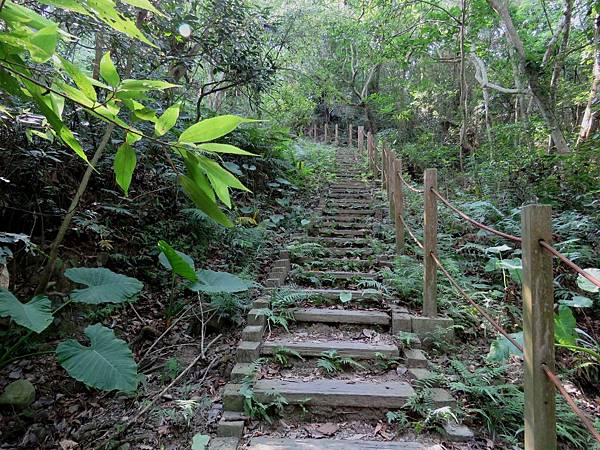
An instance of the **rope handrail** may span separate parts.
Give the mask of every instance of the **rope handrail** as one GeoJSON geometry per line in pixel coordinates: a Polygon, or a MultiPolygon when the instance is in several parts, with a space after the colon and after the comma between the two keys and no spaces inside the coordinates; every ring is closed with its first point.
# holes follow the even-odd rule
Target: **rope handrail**
{"type": "Polygon", "coordinates": [[[434,188],[431,188],[431,190],[437,198],[441,200],[446,206],[452,210],[461,217],[477,227],[512,241],[521,243],[522,239],[521,238],[495,229],[479,222],[469,216],[465,213],[461,211],[453,205],[445,198],[434,188]]]}
{"type": "Polygon", "coordinates": [[[404,178],[400,172],[397,172],[398,175],[401,180],[406,187],[411,191],[415,193],[424,193],[424,190],[421,190],[414,187],[409,184],[404,178]]]}
{"type": "MultiPolygon", "coordinates": [[[[448,279],[453,287],[482,315],[486,318],[495,329],[508,340],[518,349],[524,353],[524,348],[512,337],[491,317],[484,308],[479,305],[466,293],[449,273],[436,255],[432,252],[430,255],[438,267],[448,279]]],[[[585,427],[592,435],[596,441],[600,442],[600,435],[590,420],[580,408],[576,404],[574,400],[567,391],[556,374],[550,370],[547,366],[543,365],[542,368],[546,375],[555,386],[558,391],[563,397],[571,409],[580,419],[585,427]]]]}
{"type": "Polygon", "coordinates": [[[440,270],[448,279],[451,284],[474,308],[489,321],[493,328],[501,334],[515,346],[519,350],[522,352],[524,351],[523,347],[505,330],[504,330],[500,324],[492,318],[486,310],[474,301],[450,274],[443,265],[435,253],[432,252],[430,255],[440,270]]]}
{"type": "Polygon", "coordinates": [[[564,386],[556,374],[545,365],[541,366],[546,375],[556,388],[565,400],[571,409],[580,419],[586,428],[592,435],[596,441],[600,442],[600,434],[595,428],[591,421],[577,405],[571,395],[566,390],[564,386]]]}
{"type": "Polygon", "coordinates": [[[555,256],[573,270],[596,286],[600,288],[600,281],[585,271],[575,263],[557,250],[551,245],[545,241],[541,240],[539,243],[543,248],[551,254],[555,256]]]}
{"type": "Polygon", "coordinates": [[[401,215],[398,215],[398,217],[404,227],[407,231],[409,235],[415,242],[418,247],[423,250],[424,248],[423,244],[421,243],[413,232],[408,226],[401,215]]]}

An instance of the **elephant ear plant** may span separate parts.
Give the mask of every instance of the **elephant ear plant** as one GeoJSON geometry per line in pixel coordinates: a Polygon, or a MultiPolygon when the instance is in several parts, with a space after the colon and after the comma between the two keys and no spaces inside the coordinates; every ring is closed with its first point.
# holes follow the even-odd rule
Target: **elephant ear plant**
{"type": "MultiPolygon", "coordinates": [[[[97,305],[108,303],[119,304],[134,300],[143,287],[142,283],[137,279],[113,272],[105,268],[81,268],[66,269],[65,276],[73,282],[83,286],[72,291],[65,302],[53,310],[49,297],[39,295],[24,304],[6,289],[0,287],[0,317],[8,317],[16,324],[29,330],[12,347],[8,348],[0,358],[0,367],[16,359],[12,354],[35,333],[39,334],[45,331],[53,322],[57,312],[69,304],[74,303],[97,305]]],[[[70,339],[60,342],[54,352],[61,366],[74,378],[91,387],[107,391],[117,390],[127,392],[135,392],[138,382],[137,365],[126,342],[116,337],[113,330],[100,324],[86,326],[84,333],[89,341],[89,345],[83,345],[76,340],[70,339]]]]}

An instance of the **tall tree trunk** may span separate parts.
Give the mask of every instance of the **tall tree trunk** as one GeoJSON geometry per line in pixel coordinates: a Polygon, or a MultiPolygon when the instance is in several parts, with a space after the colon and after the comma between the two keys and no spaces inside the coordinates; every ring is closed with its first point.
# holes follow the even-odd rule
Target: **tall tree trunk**
{"type": "Polygon", "coordinates": [[[600,104],[600,12],[595,19],[594,30],[594,58],[592,80],[592,85],[589,97],[582,121],[577,145],[586,140],[599,128],[600,114],[598,107],[600,104]]]}
{"type": "Polygon", "coordinates": [[[537,69],[530,63],[527,60],[523,43],[518,34],[511,17],[506,4],[503,0],[487,0],[488,4],[498,13],[504,25],[508,38],[515,49],[520,69],[528,81],[529,86],[543,118],[551,132],[552,138],[559,153],[564,154],[570,151],[569,146],[565,138],[550,102],[539,82],[539,75],[537,69]]]}

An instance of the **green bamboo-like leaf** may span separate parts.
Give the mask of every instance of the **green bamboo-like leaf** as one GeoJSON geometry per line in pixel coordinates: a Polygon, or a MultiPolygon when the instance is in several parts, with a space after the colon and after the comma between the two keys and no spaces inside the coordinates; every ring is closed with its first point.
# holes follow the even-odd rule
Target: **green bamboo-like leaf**
{"type": "Polygon", "coordinates": [[[117,338],[112,330],[99,324],[87,326],[84,332],[90,342],[90,346],[84,346],[75,340],[68,340],[59,344],[56,350],[56,354],[59,362],[72,377],[92,387],[107,391],[117,390],[127,392],[134,392],[138,383],[137,366],[132,353],[125,341],[117,338]]]}
{"type": "Polygon", "coordinates": [[[155,134],[158,136],[162,136],[172,128],[176,123],[179,116],[180,110],[180,103],[176,103],[168,108],[157,120],[155,123],[155,134]]]}
{"type": "Polygon", "coordinates": [[[121,303],[126,301],[141,291],[143,287],[143,283],[134,278],[119,274],[105,268],[72,268],[65,271],[65,276],[74,282],[87,285],[87,288],[74,290],[70,295],[71,300],[77,302],[90,304],[111,303],[121,303]]]}
{"type": "Polygon", "coordinates": [[[214,201],[212,201],[192,179],[184,175],[179,175],[178,180],[184,191],[197,207],[217,222],[226,227],[232,227],[233,225],[229,218],[227,217],[214,201]]]}
{"type": "Polygon", "coordinates": [[[81,71],[76,65],[65,59],[59,56],[58,57],[62,67],[73,80],[77,86],[85,96],[95,102],[97,98],[96,92],[90,78],[81,71]]]}
{"type": "Polygon", "coordinates": [[[144,92],[152,90],[162,90],[170,88],[178,87],[180,85],[173,84],[165,81],[159,80],[149,80],[125,79],[121,84],[118,91],[127,91],[144,92]]]}
{"type": "Polygon", "coordinates": [[[189,127],[180,135],[179,140],[180,143],[189,143],[208,142],[223,136],[231,132],[241,123],[255,122],[255,120],[247,119],[234,115],[223,115],[201,121],[189,127]]]}
{"type": "Polygon", "coordinates": [[[113,167],[117,183],[121,188],[127,197],[128,192],[137,161],[135,150],[125,141],[119,148],[115,156],[113,167]]]}
{"type": "Polygon", "coordinates": [[[165,17],[166,17],[166,15],[157,9],[147,0],[120,0],[123,1],[123,2],[136,7],[150,11],[160,16],[165,17]]]}
{"type": "Polygon", "coordinates": [[[110,56],[110,52],[106,52],[101,59],[100,64],[100,74],[105,81],[111,86],[115,89],[120,83],[120,78],[118,74],[117,70],[110,56]]]}
{"type": "Polygon", "coordinates": [[[50,300],[44,296],[36,296],[26,303],[21,303],[11,292],[4,288],[0,288],[0,317],[10,317],[14,322],[35,332],[40,333],[48,327],[53,322],[53,317],[50,300]]]}
{"type": "Polygon", "coordinates": [[[203,144],[199,144],[198,147],[206,151],[216,153],[234,154],[238,155],[257,156],[257,155],[241,149],[235,146],[227,144],[211,143],[205,143],[203,144]]]}
{"type": "Polygon", "coordinates": [[[170,246],[167,242],[160,240],[157,245],[161,252],[159,255],[159,260],[163,266],[177,274],[193,282],[197,281],[197,276],[195,271],[193,259],[188,255],[182,252],[177,251],[170,246]]]}
{"type": "Polygon", "coordinates": [[[38,63],[45,63],[54,55],[58,38],[58,30],[57,25],[54,24],[43,28],[30,36],[28,40],[30,44],[29,49],[32,60],[38,63]]]}

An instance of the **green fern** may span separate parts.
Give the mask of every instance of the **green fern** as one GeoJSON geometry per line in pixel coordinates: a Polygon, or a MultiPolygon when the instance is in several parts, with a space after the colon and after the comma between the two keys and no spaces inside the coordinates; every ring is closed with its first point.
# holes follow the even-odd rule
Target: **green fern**
{"type": "Polygon", "coordinates": [[[365,369],[365,367],[357,362],[352,358],[339,355],[336,350],[329,350],[321,353],[321,357],[317,361],[317,367],[322,369],[329,374],[342,371],[344,368],[365,369]]]}
{"type": "Polygon", "coordinates": [[[304,361],[304,358],[297,351],[284,347],[276,347],[273,354],[274,361],[282,367],[287,367],[291,366],[290,361],[291,358],[295,358],[304,361]]]}

